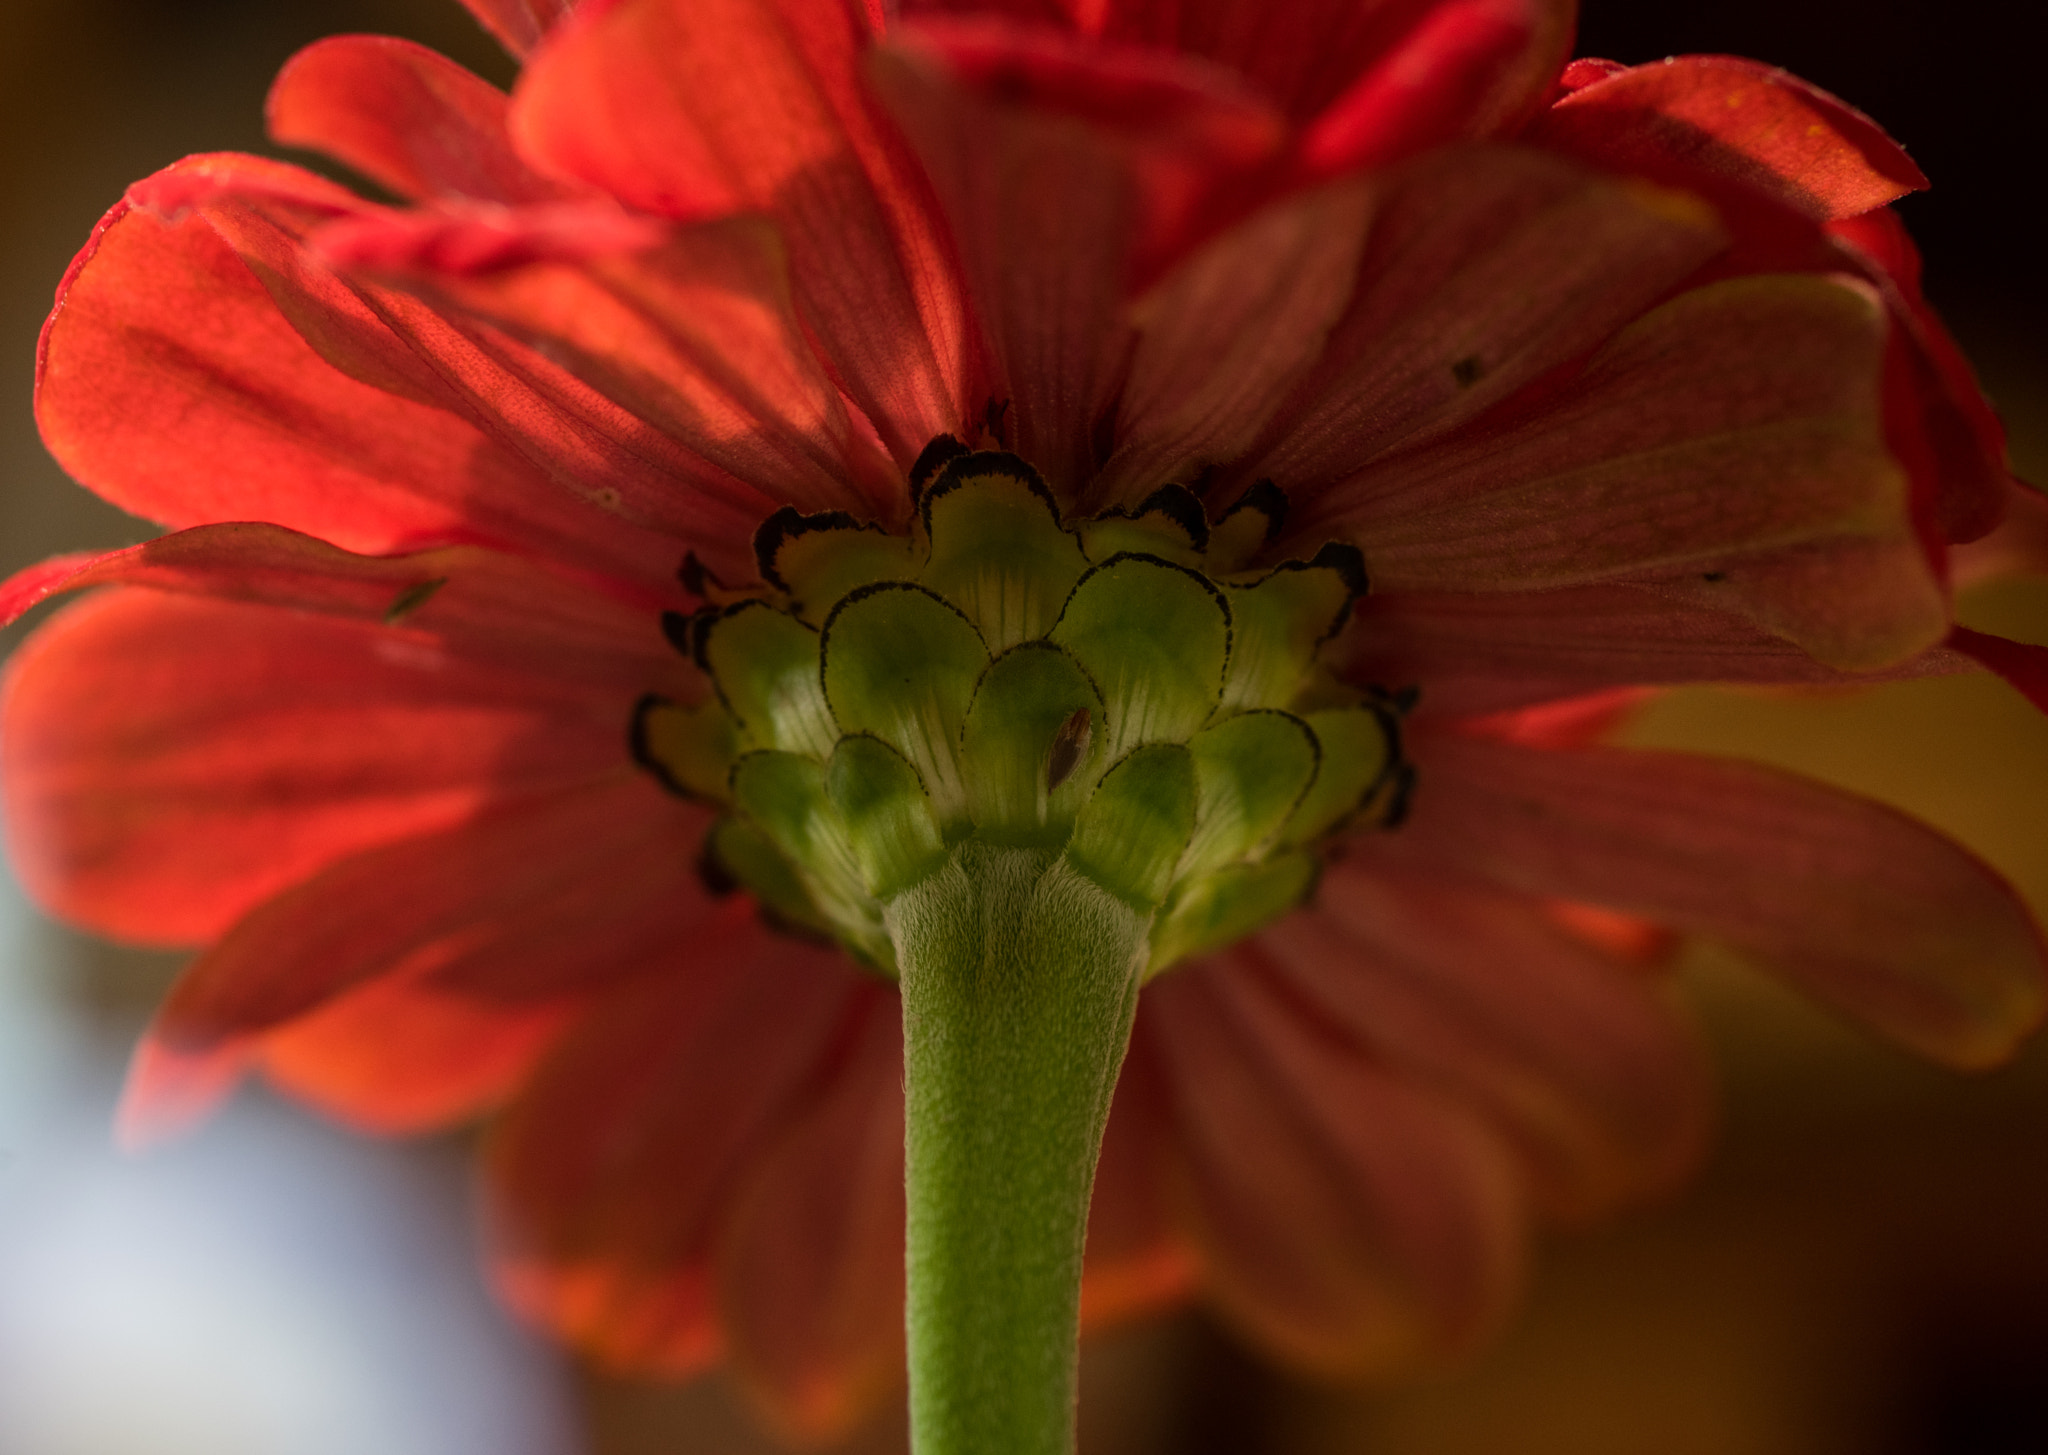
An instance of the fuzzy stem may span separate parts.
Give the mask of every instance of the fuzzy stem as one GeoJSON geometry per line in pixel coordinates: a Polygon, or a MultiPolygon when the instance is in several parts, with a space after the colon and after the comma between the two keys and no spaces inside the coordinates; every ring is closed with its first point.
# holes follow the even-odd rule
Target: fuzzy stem
{"type": "Polygon", "coordinates": [[[1114,1085],[1128,1043],[1149,916],[1135,912],[1047,854],[969,842],[960,846],[945,870],[897,898],[887,914],[901,972],[906,1078],[908,1229],[908,1330],[914,1455],[1068,1455],[1073,1450],[1080,1282],[1089,1197],[1114,1085]]]}

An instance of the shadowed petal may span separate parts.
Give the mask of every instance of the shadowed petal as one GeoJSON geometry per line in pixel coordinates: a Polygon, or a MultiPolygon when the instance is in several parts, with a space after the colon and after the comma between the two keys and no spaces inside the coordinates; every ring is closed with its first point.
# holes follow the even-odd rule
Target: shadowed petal
{"type": "Polygon", "coordinates": [[[1277,1356],[1325,1375],[1383,1374],[1445,1356],[1482,1338],[1502,1317],[1521,1263],[1521,1211],[1509,1153],[1480,1125],[1448,1104],[1390,1075],[1252,977],[1198,965],[1150,986],[1143,1031],[1170,1084],[1191,1226],[1202,1250],[1208,1290],[1228,1315],[1277,1356]]]}
{"type": "Polygon", "coordinates": [[[850,1030],[876,990],[835,951],[807,949],[758,926],[741,898],[717,930],[694,938],[685,967],[609,993],[567,1036],[494,1130],[487,1157],[498,1204],[499,1280],[514,1303],[612,1366],[676,1374],[694,1371],[721,1351],[714,1307],[712,1258],[735,1189],[837,1061],[850,1030]]]}
{"type": "Polygon", "coordinates": [[[197,943],[220,933],[255,905],[348,852],[461,823],[491,801],[635,774],[624,742],[631,701],[538,673],[469,662],[439,644],[359,623],[274,608],[123,590],[82,602],[45,624],[11,661],[1,731],[13,859],[26,884],[53,912],[120,938],[166,944],[197,943]]]}
{"type": "Polygon", "coordinates": [[[1321,357],[1331,328],[1348,303],[1373,209],[1370,190],[1354,182],[1304,194],[1270,206],[1201,249],[1133,305],[1131,316],[1137,341],[1118,407],[1115,452],[1094,484],[1093,498],[1103,504],[1135,504],[1164,480],[1192,480],[1206,467],[1225,464],[1246,452],[1278,404],[1321,357]]]}
{"type": "Polygon", "coordinates": [[[1614,585],[1512,593],[1420,593],[1374,596],[1360,603],[1347,676],[1362,682],[1427,685],[1418,710],[1422,715],[1455,717],[1633,685],[1672,685],[1695,682],[1837,685],[1977,670],[1967,658],[1945,646],[1921,653],[1884,672],[1850,675],[1825,665],[1800,648],[1739,615],[1640,586],[1614,585]]]}
{"type": "Polygon", "coordinates": [[[1548,371],[1585,354],[1695,270],[1723,244],[1712,214],[1688,199],[1605,177],[1566,160],[1512,147],[1458,148],[1420,160],[1386,180],[1350,307],[1333,333],[1322,362],[1269,432],[1269,443],[1237,471],[1242,478],[1268,475],[1297,498],[1307,498],[1395,447],[1441,436],[1548,371]]]}
{"type": "Polygon", "coordinates": [[[734,1373],[787,1436],[810,1443],[843,1434],[902,1383],[904,1364],[904,1148],[900,1009],[895,998],[878,984],[865,996],[839,1060],[825,1072],[826,1081],[744,1174],[714,1252],[720,1316],[734,1373]]]}
{"type": "Polygon", "coordinates": [[[875,21],[852,0],[621,0],[570,21],[531,66],[515,92],[512,127],[519,150],[543,171],[600,186],[633,208],[686,219],[737,211],[766,211],[789,246],[798,308],[852,399],[867,413],[900,465],[907,465],[937,433],[957,433],[979,406],[974,336],[924,180],[907,149],[872,110],[858,78],[858,59],[875,21]]]}
{"type": "MultiPolygon", "coordinates": [[[[730,478],[754,482],[775,499],[814,512],[844,509],[893,521],[908,501],[901,474],[864,429],[850,419],[838,388],[826,375],[793,309],[783,248],[773,226],[757,217],[665,229],[591,256],[550,257],[553,210],[528,209],[509,215],[349,219],[314,234],[314,247],[339,267],[391,274],[449,313],[484,320],[528,343],[602,397],[687,446],[730,478]]],[[[583,219],[562,218],[565,242],[589,235],[583,219]]],[[[618,214],[596,221],[645,227],[645,220],[618,214]]],[[[529,377],[545,390],[547,375],[535,370],[529,377]]]]}
{"type": "Polygon", "coordinates": [[[1753,619],[1839,668],[1870,669],[1890,665],[1937,643],[1946,628],[1946,601],[1911,527],[1903,472],[1885,449],[1880,405],[1885,316],[1867,290],[1854,282],[1793,275],[1735,280],[1692,290],[1629,325],[1564,389],[1516,418],[1383,461],[1315,499],[1306,515],[1315,522],[1340,523],[1364,549],[1376,588],[1391,591],[1524,591],[1634,578],[1753,619]]]}
{"type": "Polygon", "coordinates": [[[2047,993],[2041,938],[2025,907],[2002,878],[1952,841],[1890,808],[1771,769],[1686,755],[1601,749],[1544,751],[1476,738],[1414,734],[1412,745],[1420,776],[1411,819],[1396,833],[1353,841],[1360,863],[1405,865],[1636,913],[1747,951],[1809,993],[1922,1055],[1960,1067],[1986,1066],[2004,1059],[2040,1018],[2047,993]]]}
{"type": "Polygon", "coordinates": [[[1129,339],[1120,315],[1129,289],[1148,263],[1171,254],[1210,193],[1274,154],[1281,136],[1278,117],[1216,86],[1214,77],[1145,56],[1091,54],[1042,33],[957,24],[918,32],[876,53],[870,66],[878,89],[916,144],[947,208],[1014,415],[1014,444],[1061,489],[1079,489],[1097,465],[1095,436],[1111,403],[1129,339]]]}
{"type": "Polygon", "coordinates": [[[1229,956],[1253,974],[1263,971],[1353,1041],[1361,1053],[1464,1104],[1497,1128],[1525,1162],[1538,1203],[1553,1214],[1584,1220],[1668,1187],[1696,1163],[1708,1122],[1708,1084],[1702,1049],[1668,1001],[1637,967],[1623,965],[1563,933],[1543,905],[1518,896],[1471,890],[1416,876],[1373,874],[1340,862],[1323,878],[1313,908],[1279,921],[1229,956]]]}

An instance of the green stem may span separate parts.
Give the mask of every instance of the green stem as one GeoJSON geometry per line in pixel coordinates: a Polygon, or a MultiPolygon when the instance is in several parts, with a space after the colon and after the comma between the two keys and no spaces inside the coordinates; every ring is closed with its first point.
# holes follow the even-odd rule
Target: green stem
{"type": "Polygon", "coordinates": [[[1136,913],[1048,854],[969,842],[957,849],[946,869],[898,897],[887,913],[901,974],[907,1097],[908,1327],[914,1455],[1067,1455],[1073,1449],[1080,1281],[1089,1196],[1115,1080],[1127,1046],[1149,917],[1136,913]]]}

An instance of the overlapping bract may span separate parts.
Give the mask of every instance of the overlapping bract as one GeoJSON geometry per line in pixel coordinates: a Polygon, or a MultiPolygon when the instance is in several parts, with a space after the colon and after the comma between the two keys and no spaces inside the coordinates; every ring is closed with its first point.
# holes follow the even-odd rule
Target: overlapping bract
{"type": "Polygon", "coordinates": [[[491,1144],[508,1290],[612,1362],[682,1372],[723,1354],[791,1429],[830,1429],[891,1383],[900,1359],[900,1050],[887,987],[706,892],[692,868],[711,814],[666,792],[626,751],[633,703],[707,690],[658,629],[700,601],[676,565],[747,580],[757,526],[782,506],[903,525],[910,465],[933,436],[994,434],[1085,516],[1185,483],[1216,517],[1264,479],[1290,502],[1270,560],[1343,538],[1362,550],[1376,586],[1343,645],[1354,680],[1423,689],[1406,742],[1422,781],[1404,830],[1351,844],[1307,909],[1148,988],[1106,1145],[1089,1252],[1088,1315],[1108,1318],[1199,1286],[1268,1347],[1324,1371],[1387,1370],[1469,1344],[1500,1316],[1531,1216],[1587,1217],[1664,1186],[1692,1159],[1704,1115],[1699,1059],[1684,1022],[1635,963],[1660,927],[1732,941],[1885,1034],[1960,1065],[1996,1060],[2040,1014],[2041,943],[1999,878],[1934,833],[1871,805],[1752,768],[1593,747],[1611,690],[1693,680],[1812,682],[1989,665],[2044,700],[2040,650],[1949,630],[1949,572],[2015,503],[1996,424],[1918,290],[1911,248],[1885,205],[1921,178],[1870,121],[1781,73],[1730,58],[1565,66],[1572,18],[1564,0],[941,0],[884,8],[839,0],[470,0],[528,66],[511,99],[407,42],[345,36],[304,52],[272,95],[272,126],[408,199],[384,208],[290,166],[231,155],[192,159],[131,188],[73,266],[43,340],[38,411],[48,445],[84,484],[175,532],[134,550],[38,567],[6,587],[10,612],[63,587],[110,586],[46,624],[14,661],[1,729],[16,864],[55,912],[129,939],[204,945],[137,1061],[132,1127],[195,1115],[250,1065],[352,1122],[400,1130],[503,1107],[491,1144]]]}

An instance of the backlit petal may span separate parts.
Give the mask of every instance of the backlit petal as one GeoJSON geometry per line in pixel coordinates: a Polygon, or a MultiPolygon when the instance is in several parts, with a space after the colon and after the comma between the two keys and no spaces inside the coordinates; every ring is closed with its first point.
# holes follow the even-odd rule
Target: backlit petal
{"type": "Polygon", "coordinates": [[[798,309],[854,401],[868,414],[900,465],[907,465],[936,433],[957,433],[979,408],[974,336],[947,247],[916,163],[864,96],[857,69],[873,20],[851,0],[621,0],[570,21],[529,69],[514,95],[513,132],[522,153],[543,171],[599,186],[634,208],[682,218],[760,210],[774,219],[789,248],[798,309]]]}
{"type": "Polygon", "coordinates": [[[54,912],[120,938],[167,944],[197,943],[218,934],[258,903],[346,853],[462,822],[491,801],[635,774],[624,747],[631,700],[533,672],[470,662],[441,645],[359,623],[261,606],[122,590],[84,601],[47,623],[12,659],[0,727],[14,864],[33,893],[54,912]]]}

